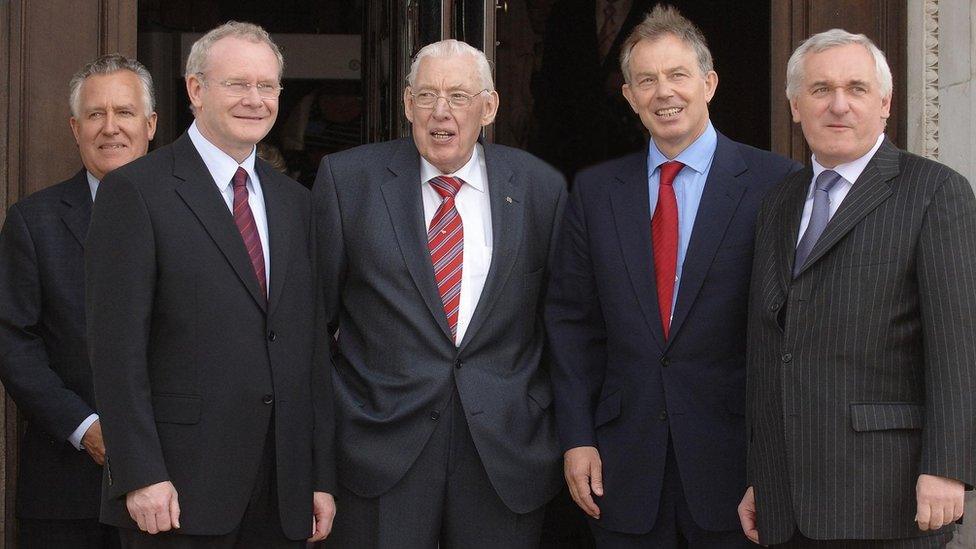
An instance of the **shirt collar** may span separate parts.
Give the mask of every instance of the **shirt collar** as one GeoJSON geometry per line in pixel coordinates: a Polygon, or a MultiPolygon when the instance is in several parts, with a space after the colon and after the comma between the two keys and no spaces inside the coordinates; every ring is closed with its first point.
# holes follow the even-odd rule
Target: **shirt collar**
{"type": "MultiPolygon", "coordinates": [[[[710,165],[717,145],[717,133],[709,120],[704,132],[690,145],[678,154],[674,159],[691,168],[700,174],[704,173],[710,165]]],[[[652,138],[649,142],[648,165],[651,172],[662,164],[670,160],[661,152],[652,138]]]]}
{"type": "MultiPolygon", "coordinates": [[[[838,165],[832,169],[844,178],[851,186],[860,177],[869,162],[883,143],[885,136],[883,132],[878,138],[873,147],[864,155],[850,162],[838,165]]],[[[828,169],[821,165],[816,159],[815,155],[811,155],[811,159],[813,170],[813,182],[824,171],[828,169]]],[[[814,191],[812,184],[807,196],[811,196],[814,191]]]]}
{"type": "Polygon", "coordinates": [[[86,170],[86,175],[90,190],[92,201],[94,201],[98,188],[100,182],[91,172],[86,170]]]}
{"type": "Polygon", "coordinates": [[[438,176],[443,175],[460,178],[465,183],[474,189],[480,192],[485,192],[484,183],[480,175],[480,165],[479,160],[483,152],[481,143],[476,143],[469,160],[459,169],[453,173],[449,174],[444,174],[424,158],[421,155],[421,175],[422,183],[426,183],[431,179],[438,176]]]}
{"type": "Polygon", "coordinates": [[[252,182],[258,181],[255,169],[256,148],[252,148],[251,154],[240,164],[216,146],[201,134],[194,120],[187,132],[193,144],[206,165],[219,189],[223,192],[231,184],[238,167],[243,167],[252,182]]]}

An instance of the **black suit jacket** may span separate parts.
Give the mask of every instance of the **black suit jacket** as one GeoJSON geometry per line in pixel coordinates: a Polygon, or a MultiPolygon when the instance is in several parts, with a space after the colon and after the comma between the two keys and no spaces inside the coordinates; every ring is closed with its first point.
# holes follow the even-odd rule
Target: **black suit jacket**
{"type": "Polygon", "coordinates": [[[668,443],[673,445],[689,510],[698,525],[713,531],[738,529],[736,507],[745,488],[745,342],[747,297],[751,270],[756,213],[765,194],[799,165],[772,153],[740,144],[719,135],[684,262],[669,338],[664,338],[655,285],[646,150],[581,171],[577,177],[559,242],[546,309],[546,323],[554,360],[552,371],[560,442],[565,449],[583,446],[597,446],[602,461],[606,496],[597,499],[602,512],[598,525],[606,529],[635,534],[647,533],[654,527],[662,491],[668,443]]]}
{"type": "Polygon", "coordinates": [[[923,473],[958,479],[972,486],[976,478],[976,210],[972,189],[964,178],[941,164],[899,150],[886,141],[873,157],[829,222],[796,279],[792,274],[800,218],[813,173],[810,167],[795,174],[766,199],[760,214],[750,304],[748,376],[749,408],[749,483],[755,487],[760,538],[765,545],[786,541],[797,529],[812,539],[901,539],[922,534],[915,524],[917,477],[923,473]]]}
{"type": "Polygon", "coordinates": [[[493,252],[486,282],[470,324],[459,347],[455,347],[436,286],[427,242],[420,178],[420,157],[411,138],[358,147],[323,159],[313,192],[319,231],[321,274],[330,331],[338,330],[338,351],[334,359],[340,482],[362,497],[378,497],[400,480],[420,454],[455,386],[468,417],[471,434],[489,477],[501,500],[514,512],[527,513],[546,503],[560,488],[560,462],[550,408],[553,393],[543,367],[542,294],[553,238],[565,197],[565,181],[555,170],[527,153],[499,145],[484,144],[493,237],[493,252]]]}
{"type": "Polygon", "coordinates": [[[269,298],[265,302],[232,215],[186,133],[176,141],[106,176],[93,210],[86,260],[90,354],[108,454],[101,519],[113,525],[134,527],[123,504],[126,492],[168,479],[175,484],[182,512],[180,534],[225,534],[240,522],[253,489],[267,431],[274,421],[277,485],[284,534],[298,540],[310,536],[312,490],[333,491],[331,387],[325,360],[315,361],[312,351],[317,343],[328,344],[323,330],[316,330],[311,208],[307,190],[258,159],[256,166],[266,203],[270,246],[269,298]]]}
{"type": "Polygon", "coordinates": [[[85,169],[68,180],[33,194],[9,208],[0,240],[0,378],[28,422],[21,442],[16,507],[17,517],[37,519],[77,519],[98,517],[101,469],[86,453],[71,446],[66,440],[94,410],[92,381],[85,340],[84,291],[84,244],[90,218],[92,201],[85,169]]]}

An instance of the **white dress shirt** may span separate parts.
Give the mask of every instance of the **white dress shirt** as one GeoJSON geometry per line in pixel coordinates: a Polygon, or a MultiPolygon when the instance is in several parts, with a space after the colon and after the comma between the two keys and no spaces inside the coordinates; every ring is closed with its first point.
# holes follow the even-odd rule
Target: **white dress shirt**
{"type": "MultiPolygon", "coordinates": [[[[843,178],[835,184],[829,192],[829,219],[833,217],[842,202],[883,142],[885,135],[882,133],[873,147],[863,156],[850,162],[838,165],[831,169],[839,174],[843,178]]],[[[821,173],[828,169],[821,165],[813,154],[812,158],[813,176],[808,189],[808,194],[805,201],[797,238],[797,246],[809,223],[813,205],[816,179],[821,173]]]]}
{"type": "Polygon", "coordinates": [[[425,220],[425,227],[429,228],[431,221],[442,201],[441,197],[429,183],[430,179],[442,175],[460,178],[464,183],[455,197],[455,205],[463,226],[463,252],[460,297],[456,336],[456,345],[462,341],[484,287],[491,261],[493,243],[487,171],[482,146],[477,144],[468,162],[453,174],[443,174],[421,156],[421,181],[425,220]]]}
{"type": "Polygon", "coordinates": [[[267,287],[270,289],[271,274],[270,269],[270,254],[267,217],[261,184],[255,170],[256,149],[240,164],[213,144],[202,135],[194,121],[187,132],[194,146],[202,158],[226,204],[232,215],[234,196],[232,180],[239,166],[247,172],[248,178],[246,185],[248,192],[248,201],[260,238],[264,258],[267,287]]]}

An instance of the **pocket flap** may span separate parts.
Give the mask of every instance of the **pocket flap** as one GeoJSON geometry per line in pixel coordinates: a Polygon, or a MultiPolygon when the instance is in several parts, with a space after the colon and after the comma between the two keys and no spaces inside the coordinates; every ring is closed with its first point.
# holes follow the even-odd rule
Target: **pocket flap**
{"type": "Polygon", "coordinates": [[[620,415],[621,397],[619,390],[606,397],[598,404],[595,415],[594,422],[594,429],[611,421],[620,415]]]}
{"type": "Polygon", "coordinates": [[[924,406],[920,404],[908,403],[851,403],[850,408],[851,420],[853,429],[858,432],[900,429],[921,429],[924,424],[924,406]]]}
{"type": "Polygon", "coordinates": [[[153,411],[156,422],[180,424],[195,424],[199,422],[201,413],[201,398],[196,395],[168,394],[157,394],[152,396],[153,411]]]}
{"type": "Polygon", "coordinates": [[[553,395],[551,387],[548,383],[544,383],[532,386],[528,390],[529,397],[543,410],[547,409],[551,404],[553,399],[553,395]]]}

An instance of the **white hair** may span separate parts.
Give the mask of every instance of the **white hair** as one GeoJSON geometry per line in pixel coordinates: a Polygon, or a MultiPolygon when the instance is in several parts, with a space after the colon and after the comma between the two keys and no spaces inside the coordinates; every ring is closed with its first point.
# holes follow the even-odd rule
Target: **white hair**
{"type": "Polygon", "coordinates": [[[469,55],[474,57],[477,71],[482,82],[482,88],[494,92],[494,85],[491,67],[484,53],[480,50],[464,42],[453,39],[447,39],[424,46],[413,58],[407,80],[408,85],[413,87],[416,81],[417,74],[421,60],[428,57],[436,57],[441,58],[462,55],[469,55]]]}
{"type": "Polygon", "coordinates": [[[787,79],[786,94],[788,99],[792,101],[797,97],[803,84],[804,72],[804,58],[809,53],[819,53],[832,48],[852,44],[864,46],[873,57],[878,81],[882,97],[891,97],[893,87],[891,71],[884,54],[865,34],[855,34],[836,28],[813,35],[800,44],[790,57],[787,66],[787,79]]]}
{"type": "Polygon", "coordinates": [[[107,75],[125,71],[133,73],[139,80],[142,91],[142,98],[146,117],[150,117],[155,110],[155,95],[152,77],[147,69],[135,59],[128,58],[118,53],[112,53],[103,55],[88,63],[80,70],[72,76],[69,82],[69,105],[73,117],[77,118],[81,117],[81,90],[84,83],[89,77],[100,75],[107,75]]]}
{"type": "Polygon", "coordinates": [[[218,41],[224,38],[233,37],[257,43],[267,44],[277,59],[279,66],[279,80],[283,74],[284,64],[283,56],[279,48],[262,27],[251,23],[234,21],[228,22],[209,31],[194,43],[188,56],[184,76],[189,77],[196,74],[205,72],[206,66],[211,48],[218,41]]]}

